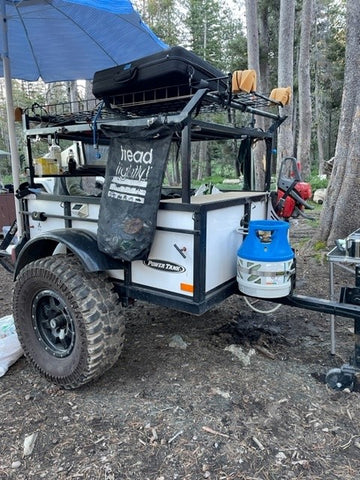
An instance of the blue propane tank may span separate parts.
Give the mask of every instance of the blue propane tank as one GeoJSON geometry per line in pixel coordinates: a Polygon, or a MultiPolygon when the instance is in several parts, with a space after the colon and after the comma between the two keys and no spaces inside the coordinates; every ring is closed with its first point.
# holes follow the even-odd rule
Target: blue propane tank
{"type": "Polygon", "coordinates": [[[292,277],[295,273],[294,262],[294,253],[289,243],[288,236],[289,224],[283,221],[269,220],[255,220],[249,222],[249,228],[248,233],[237,253],[237,279],[239,290],[246,295],[263,298],[277,298],[286,296],[291,292],[292,277]]]}

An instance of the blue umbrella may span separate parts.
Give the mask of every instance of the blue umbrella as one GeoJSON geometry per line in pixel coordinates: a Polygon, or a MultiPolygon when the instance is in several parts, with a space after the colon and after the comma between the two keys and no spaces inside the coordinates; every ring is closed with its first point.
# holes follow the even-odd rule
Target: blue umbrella
{"type": "Polygon", "coordinates": [[[40,78],[46,82],[91,79],[95,71],[137,59],[164,49],[169,48],[149,28],[134,9],[131,2],[127,0],[0,0],[0,17],[1,25],[0,48],[1,54],[0,75],[4,76],[14,188],[19,186],[19,163],[14,124],[14,113],[11,83],[11,78],[33,81],[40,78]]]}
{"type": "MultiPolygon", "coordinates": [[[[40,78],[46,82],[86,79],[91,79],[95,71],[127,62],[156,52],[167,47],[143,22],[129,0],[1,0],[2,7],[7,29],[8,48],[10,57],[12,78],[34,81],[40,78]]],[[[4,41],[0,40],[1,52],[4,48],[4,41]]],[[[0,65],[0,76],[4,70],[0,65]]]]}

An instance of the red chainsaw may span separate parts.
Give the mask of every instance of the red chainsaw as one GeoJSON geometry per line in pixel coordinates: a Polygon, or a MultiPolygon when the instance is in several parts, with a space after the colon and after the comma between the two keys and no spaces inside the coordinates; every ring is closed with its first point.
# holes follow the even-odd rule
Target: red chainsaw
{"type": "Polygon", "coordinates": [[[311,218],[304,213],[304,209],[313,209],[315,208],[306,202],[312,195],[311,184],[302,181],[298,165],[296,159],[293,157],[287,157],[283,159],[280,168],[277,188],[277,197],[275,203],[275,210],[278,215],[286,220],[291,217],[295,218],[300,215],[306,218],[311,218]]]}

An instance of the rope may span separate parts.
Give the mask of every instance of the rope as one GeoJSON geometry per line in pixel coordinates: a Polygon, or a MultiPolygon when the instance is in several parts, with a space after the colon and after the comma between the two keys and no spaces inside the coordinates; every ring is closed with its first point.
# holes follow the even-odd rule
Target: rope
{"type": "Polygon", "coordinates": [[[276,305],[272,308],[268,310],[262,310],[257,308],[252,304],[250,302],[246,296],[243,297],[246,304],[254,311],[258,313],[262,313],[266,314],[273,313],[278,310],[281,306],[283,304],[274,304],[276,305]]]}

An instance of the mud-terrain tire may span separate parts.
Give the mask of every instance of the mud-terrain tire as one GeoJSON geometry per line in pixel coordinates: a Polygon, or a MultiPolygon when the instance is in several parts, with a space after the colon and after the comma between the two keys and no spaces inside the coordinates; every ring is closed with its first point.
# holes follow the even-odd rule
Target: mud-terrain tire
{"type": "Polygon", "coordinates": [[[64,388],[76,388],[100,376],[116,362],[122,350],[124,338],[124,318],[119,300],[105,274],[85,272],[79,261],[75,257],[68,255],[56,255],[31,262],[21,271],[15,282],[13,298],[13,310],[16,329],[26,358],[38,371],[50,381],[64,388]]]}

